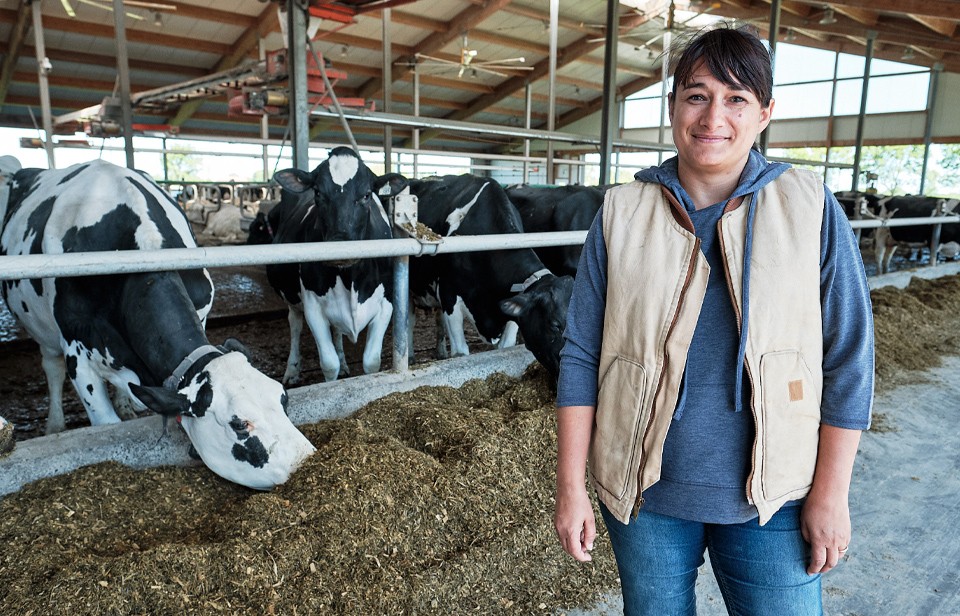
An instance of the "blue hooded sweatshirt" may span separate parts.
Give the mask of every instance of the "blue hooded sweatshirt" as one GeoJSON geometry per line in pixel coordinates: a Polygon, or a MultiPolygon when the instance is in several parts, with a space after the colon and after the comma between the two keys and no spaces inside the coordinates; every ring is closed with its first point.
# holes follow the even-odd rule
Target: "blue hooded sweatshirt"
{"type": "MultiPolygon", "coordinates": [[[[753,417],[749,410],[750,387],[743,370],[744,337],[739,330],[728,287],[716,229],[726,201],[697,210],[678,180],[676,157],[636,174],[636,180],[665,185],[687,210],[711,269],[707,290],[687,358],[680,398],[665,442],[660,481],[644,491],[644,510],[703,523],[742,523],[757,516],[757,510],[747,502],[746,491],[754,434],[753,417]]],[[[873,325],[869,292],[855,235],[832,194],[827,190],[821,234],[821,298],[824,338],[822,423],[850,429],[868,428],[873,397],[873,325]]],[[[580,262],[569,309],[556,406],[596,406],[600,347],[602,340],[606,287],[606,250],[601,223],[602,207],[588,234],[580,262]]],[[[790,165],[767,162],[760,153],[752,150],[738,186],[730,198],[752,194],[781,175],[790,165]]],[[[749,258],[745,258],[745,271],[740,273],[745,287],[749,286],[749,258]]],[[[748,254],[753,211],[748,214],[748,254]]],[[[744,307],[744,323],[749,328],[749,306],[744,307]]],[[[764,206],[751,199],[750,208],[764,206]]]]}

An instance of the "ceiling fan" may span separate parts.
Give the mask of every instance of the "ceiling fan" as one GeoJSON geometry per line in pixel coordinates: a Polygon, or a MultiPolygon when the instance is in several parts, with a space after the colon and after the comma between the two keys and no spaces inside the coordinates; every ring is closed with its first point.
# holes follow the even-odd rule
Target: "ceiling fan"
{"type": "Polygon", "coordinates": [[[510,75],[500,71],[509,70],[533,70],[533,67],[516,65],[525,62],[525,57],[508,58],[499,60],[479,61],[475,59],[478,54],[477,50],[469,48],[467,34],[463,35],[459,61],[442,58],[420,53],[415,54],[417,68],[424,67],[435,67],[442,70],[454,68],[458,69],[457,77],[461,79],[468,70],[474,75],[478,72],[487,73],[503,77],[509,77],[510,75]]]}
{"type": "MultiPolygon", "coordinates": [[[[175,5],[138,0],[124,0],[123,4],[130,7],[141,8],[156,12],[161,11],[177,11],[175,5]]],[[[111,3],[92,0],[76,0],[78,3],[92,6],[112,12],[114,8],[111,3]]],[[[70,0],[60,0],[61,4],[68,15],[72,18],[76,18],[76,14],[70,0]]],[[[136,13],[124,12],[127,17],[137,20],[144,20],[145,17],[136,13]]]]}

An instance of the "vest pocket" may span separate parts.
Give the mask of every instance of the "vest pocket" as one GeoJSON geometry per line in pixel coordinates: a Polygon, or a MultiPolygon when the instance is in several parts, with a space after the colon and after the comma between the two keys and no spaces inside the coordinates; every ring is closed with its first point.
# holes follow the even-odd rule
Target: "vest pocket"
{"type": "Polygon", "coordinates": [[[625,496],[631,477],[636,471],[635,457],[649,413],[644,402],[646,383],[646,372],[640,363],[618,356],[600,379],[598,401],[591,440],[589,460],[591,474],[598,485],[618,499],[625,496]]]}
{"type": "Polygon", "coordinates": [[[762,404],[760,422],[762,430],[762,457],[761,480],[765,500],[774,500],[810,486],[814,475],[818,445],[820,421],[820,393],[800,352],[791,350],[768,353],[761,357],[761,376],[762,404]]]}

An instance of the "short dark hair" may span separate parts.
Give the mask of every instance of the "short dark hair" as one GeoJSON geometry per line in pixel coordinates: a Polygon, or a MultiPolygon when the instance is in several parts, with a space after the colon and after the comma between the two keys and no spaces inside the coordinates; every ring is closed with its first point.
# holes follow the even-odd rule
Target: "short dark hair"
{"type": "Polygon", "coordinates": [[[773,57],[750,26],[737,27],[724,23],[700,31],[687,41],[681,43],[678,49],[671,51],[671,55],[677,59],[674,67],[672,93],[676,95],[678,87],[690,82],[696,65],[702,60],[712,75],[726,85],[734,87],[744,87],[755,95],[763,107],[768,107],[772,99],[773,79],[773,57]]]}

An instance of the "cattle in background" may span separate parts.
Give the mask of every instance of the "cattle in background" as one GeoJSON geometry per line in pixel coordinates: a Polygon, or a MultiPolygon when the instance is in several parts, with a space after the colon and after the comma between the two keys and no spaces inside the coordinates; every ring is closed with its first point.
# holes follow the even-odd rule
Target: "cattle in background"
{"type": "MultiPolygon", "coordinates": [[[[932,197],[905,195],[907,196],[890,196],[879,199],[877,204],[878,210],[872,217],[884,220],[903,218],[925,218],[957,213],[957,208],[960,200],[932,197]]],[[[892,258],[899,245],[918,249],[931,244],[934,225],[913,225],[891,227],[883,226],[877,228],[874,234],[875,255],[879,273],[889,272],[892,258]]],[[[942,224],[939,239],[940,244],[960,241],[960,223],[942,224]]],[[[936,253],[930,257],[936,259],[936,253]]]]}
{"type": "MultiPolygon", "coordinates": [[[[588,230],[603,202],[604,193],[597,188],[585,186],[534,187],[527,185],[519,185],[506,188],[507,195],[520,212],[524,232],[548,232],[588,230]]],[[[575,275],[582,250],[582,244],[537,248],[536,252],[546,267],[556,275],[575,275]]]]}
{"type": "MultiPolygon", "coordinates": [[[[451,355],[456,356],[469,354],[463,328],[463,317],[470,319],[482,337],[502,348],[515,344],[518,326],[526,346],[555,379],[559,368],[558,359],[573,280],[570,276],[558,277],[548,270],[532,249],[521,249],[443,254],[411,260],[410,294],[421,305],[440,308],[445,337],[449,342],[451,355]]],[[[500,184],[490,179],[465,174],[410,182],[411,192],[419,198],[418,220],[442,236],[523,233],[519,213],[500,184]]]]}
{"type": "MultiPolygon", "coordinates": [[[[288,304],[291,345],[283,383],[299,382],[301,359],[299,341],[305,317],[315,340],[325,380],[331,381],[348,372],[342,346],[342,335],[356,343],[360,332],[367,330],[362,362],[365,374],[380,370],[383,339],[392,316],[392,262],[389,258],[284,264],[266,266],[269,283],[288,304]]],[[[392,238],[392,230],[379,196],[395,195],[406,186],[406,179],[396,173],[378,178],[349,147],[338,147],[312,172],[290,169],[277,172],[273,178],[284,188],[281,202],[269,214],[274,243],[290,243],[385,239],[392,238]]]]}
{"type": "Polygon", "coordinates": [[[1,416],[0,419],[0,458],[8,454],[13,450],[15,443],[13,433],[13,426],[1,416]]]}
{"type": "MultiPolygon", "coordinates": [[[[209,344],[203,325],[213,301],[213,285],[205,269],[194,270],[4,281],[2,290],[9,309],[40,346],[50,399],[47,434],[63,430],[62,387],[65,374],[69,376],[93,426],[120,421],[108,394],[108,383],[137,405],[178,420],[192,442],[195,451],[211,470],[228,480],[256,489],[268,489],[283,482],[314,449],[286,416],[287,395],[283,387],[251,366],[244,354],[209,344]]],[[[9,197],[0,207],[5,213],[0,246],[4,255],[49,254],[100,251],[132,251],[196,246],[188,221],[171,197],[145,175],[100,160],[59,170],[24,169],[11,177],[9,197]]]]}

